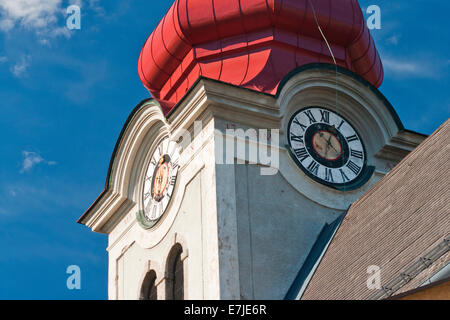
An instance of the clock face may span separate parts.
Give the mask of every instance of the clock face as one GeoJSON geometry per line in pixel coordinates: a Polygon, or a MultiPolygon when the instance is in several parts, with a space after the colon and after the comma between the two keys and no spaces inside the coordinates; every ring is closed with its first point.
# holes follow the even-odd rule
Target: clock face
{"type": "Polygon", "coordinates": [[[303,171],[309,176],[319,182],[331,186],[337,187],[355,183],[361,176],[365,168],[366,158],[366,154],[364,146],[357,132],[349,122],[334,112],[322,107],[310,107],[297,111],[291,118],[288,125],[288,141],[292,157],[303,171]]]}
{"type": "Polygon", "coordinates": [[[179,166],[178,162],[179,158],[179,151],[176,143],[166,138],[157,147],[153,153],[146,171],[142,196],[144,208],[144,217],[151,223],[155,223],[161,218],[170,202],[175,185],[179,166]]]}

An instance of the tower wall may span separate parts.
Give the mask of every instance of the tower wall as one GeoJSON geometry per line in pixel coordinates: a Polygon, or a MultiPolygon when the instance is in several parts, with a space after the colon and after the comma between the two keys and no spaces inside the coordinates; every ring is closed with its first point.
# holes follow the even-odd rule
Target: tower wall
{"type": "MultiPolygon", "coordinates": [[[[155,271],[158,299],[167,298],[166,288],[172,279],[167,266],[171,249],[178,244],[182,249],[181,258],[184,270],[184,299],[282,299],[299,272],[325,224],[333,222],[353,202],[369,190],[385,173],[399,161],[421,141],[411,132],[405,133],[392,107],[378,91],[357,77],[342,73],[337,74],[325,65],[313,65],[310,69],[302,70],[286,79],[278,94],[273,96],[206,79],[200,80],[167,118],[153,100],[146,101],[133,111],[122,132],[113,155],[105,191],[82,218],[83,222],[95,231],[109,234],[109,299],[137,299],[141,298],[145,275],[151,270],[155,271]],[[374,167],[373,174],[358,187],[350,190],[338,190],[314,181],[301,170],[290,154],[287,145],[287,124],[293,113],[309,105],[323,105],[344,115],[358,131],[367,151],[367,164],[374,167]],[[150,228],[142,226],[138,217],[143,208],[142,197],[145,166],[157,141],[164,136],[180,143],[180,156],[178,176],[170,203],[160,220],[150,228]],[[236,141],[236,129],[253,130],[258,133],[257,141],[264,141],[271,154],[277,154],[277,162],[265,163],[262,158],[250,159],[236,153],[232,154],[232,163],[226,163],[228,150],[222,151],[227,142],[236,141]],[[278,133],[278,138],[259,135],[270,130],[278,133]],[[263,169],[274,169],[271,174],[262,174],[263,169]]],[[[250,138],[241,141],[248,151],[254,143],[250,138]]]]}

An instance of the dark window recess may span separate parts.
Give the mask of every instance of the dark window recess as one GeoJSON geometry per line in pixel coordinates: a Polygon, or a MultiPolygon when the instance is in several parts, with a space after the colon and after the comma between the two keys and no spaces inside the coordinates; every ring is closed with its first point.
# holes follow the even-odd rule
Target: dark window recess
{"type": "Polygon", "coordinates": [[[176,300],[183,300],[184,298],[184,290],[183,286],[184,282],[183,271],[183,263],[181,260],[181,253],[180,251],[177,255],[174,265],[174,269],[173,294],[173,299],[176,300]]]}
{"type": "Polygon", "coordinates": [[[155,271],[151,270],[152,271],[149,271],[145,277],[142,287],[141,292],[141,300],[157,300],[157,288],[155,284],[156,282],[156,275],[155,271]]]}
{"type": "Polygon", "coordinates": [[[171,250],[168,257],[167,261],[166,270],[166,300],[184,300],[184,271],[183,262],[181,259],[181,257],[183,250],[180,244],[176,244],[171,250]]]}

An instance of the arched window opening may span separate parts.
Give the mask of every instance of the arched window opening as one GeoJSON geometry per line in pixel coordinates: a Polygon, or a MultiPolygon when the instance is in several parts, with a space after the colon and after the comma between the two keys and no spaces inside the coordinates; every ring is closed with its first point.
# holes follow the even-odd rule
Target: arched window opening
{"type": "Polygon", "coordinates": [[[141,294],[140,299],[143,300],[157,300],[157,295],[156,278],[156,274],[154,270],[150,270],[146,275],[143,282],[141,289],[141,294]]]}
{"type": "Polygon", "coordinates": [[[183,262],[181,258],[182,252],[182,248],[180,244],[176,244],[171,250],[168,257],[167,262],[166,271],[167,269],[166,286],[166,300],[184,300],[184,271],[183,262]]]}

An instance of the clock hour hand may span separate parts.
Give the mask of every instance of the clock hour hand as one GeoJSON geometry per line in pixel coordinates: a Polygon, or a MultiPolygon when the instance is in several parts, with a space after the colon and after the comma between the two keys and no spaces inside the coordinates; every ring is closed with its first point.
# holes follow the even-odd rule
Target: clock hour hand
{"type": "Polygon", "coordinates": [[[336,149],[332,144],[331,141],[332,136],[330,133],[329,139],[324,138],[322,133],[320,131],[319,135],[327,144],[325,154],[326,155],[328,154],[328,150],[330,146],[335,150],[335,152],[339,153],[336,149]]]}
{"type": "Polygon", "coordinates": [[[330,146],[333,148],[336,153],[339,153],[336,149],[332,144],[331,141],[331,136],[332,138],[331,134],[330,137],[328,141],[327,142],[327,147],[330,146]]]}
{"type": "Polygon", "coordinates": [[[325,151],[325,157],[327,157],[328,153],[328,148],[329,150],[331,135],[329,139],[327,142],[326,148],[325,151]]]}

